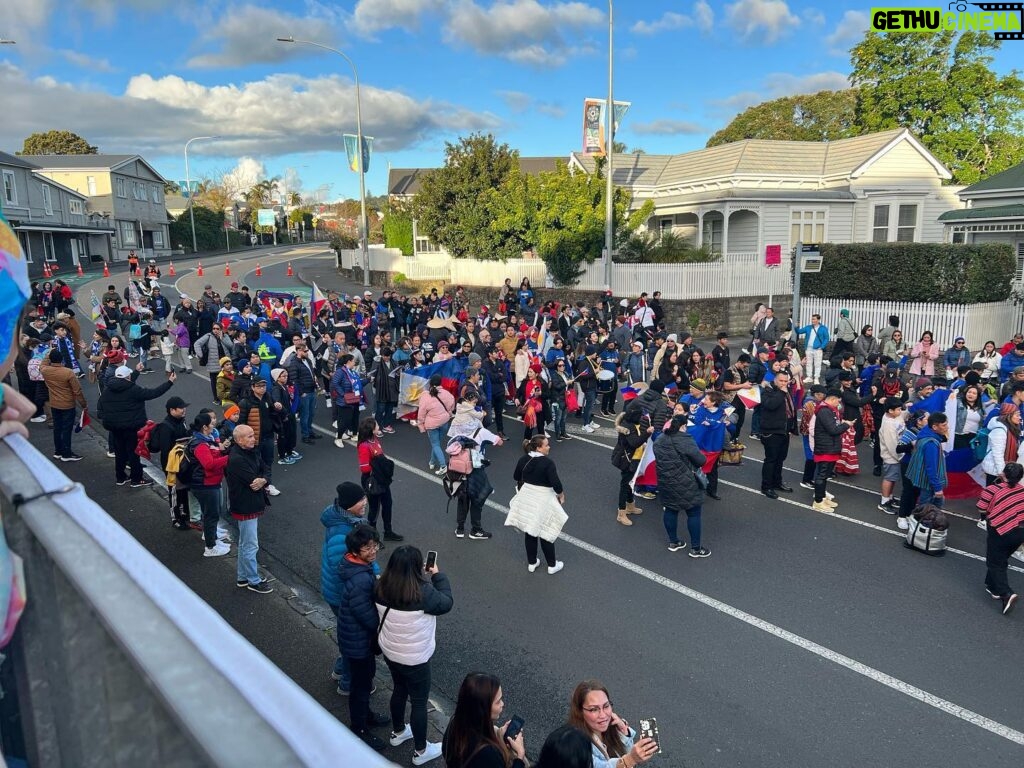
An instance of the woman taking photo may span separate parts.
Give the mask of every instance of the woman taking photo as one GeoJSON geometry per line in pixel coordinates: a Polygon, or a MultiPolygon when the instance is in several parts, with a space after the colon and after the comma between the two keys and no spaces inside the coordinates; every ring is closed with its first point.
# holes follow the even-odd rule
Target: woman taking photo
{"type": "Polygon", "coordinates": [[[654,739],[648,738],[637,740],[637,733],[629,724],[614,712],[607,688],[599,681],[590,680],[579,683],[572,694],[568,720],[569,724],[578,728],[590,737],[592,744],[593,763],[596,768],[630,768],[647,762],[658,752],[658,746],[654,739]]]}
{"type": "Polygon", "coordinates": [[[361,377],[356,369],[356,361],[353,355],[346,353],[339,356],[335,372],[331,378],[329,389],[335,413],[336,433],[335,445],[340,448],[344,448],[344,439],[354,437],[358,429],[359,409],[363,402],[361,377]]]}
{"type": "Polygon", "coordinates": [[[358,426],[357,441],[357,452],[361,477],[361,485],[367,496],[369,504],[368,523],[376,530],[378,515],[382,517],[384,530],[383,539],[388,541],[400,542],[405,538],[392,530],[393,497],[390,488],[394,467],[394,463],[385,456],[379,439],[380,433],[376,421],[371,417],[363,420],[358,426]]]}
{"type": "Polygon", "coordinates": [[[935,376],[935,362],[940,354],[940,350],[933,340],[933,335],[931,331],[923,331],[919,341],[914,345],[909,354],[911,361],[909,370],[912,375],[931,377],[935,376]]]}
{"type": "Polygon", "coordinates": [[[206,548],[203,557],[216,557],[228,554],[230,550],[229,544],[218,540],[218,524],[222,515],[221,502],[221,485],[228,460],[227,452],[215,441],[213,419],[209,413],[200,413],[194,419],[192,425],[192,438],[188,448],[196,460],[189,489],[191,493],[196,499],[202,511],[202,521],[203,535],[206,548]]]}
{"type": "Polygon", "coordinates": [[[979,373],[983,382],[987,383],[994,378],[998,380],[999,371],[1002,357],[996,349],[995,342],[990,340],[985,342],[983,349],[973,357],[973,363],[982,363],[986,367],[979,373]]]}
{"type": "Polygon", "coordinates": [[[897,329],[893,331],[890,338],[883,340],[882,352],[882,356],[891,358],[895,362],[900,363],[903,357],[907,356],[910,351],[908,344],[904,341],[902,331],[897,329]]]}
{"type": "Polygon", "coordinates": [[[498,728],[496,723],[504,707],[502,688],[497,677],[483,673],[469,673],[461,684],[455,709],[442,740],[443,754],[447,768],[526,768],[524,739],[522,730],[511,740],[504,739],[509,722],[498,728]]]}
{"type": "Polygon", "coordinates": [[[985,581],[986,590],[992,598],[1000,600],[1003,614],[1008,615],[1017,601],[1017,596],[1010,587],[1007,576],[1008,559],[1024,542],[1024,486],[1020,485],[1024,469],[1019,463],[1012,462],[1005,465],[1003,472],[1006,481],[987,487],[983,492],[977,504],[987,522],[987,538],[986,557],[987,573],[985,581]]]}
{"type": "Polygon", "coordinates": [[[431,450],[428,467],[439,476],[447,472],[447,463],[442,443],[450,420],[455,411],[455,400],[452,394],[441,387],[442,377],[435,373],[429,380],[429,390],[421,394],[418,401],[418,410],[416,418],[419,431],[427,434],[431,450]]]}
{"type": "Polygon", "coordinates": [[[510,503],[510,511],[505,522],[505,526],[513,526],[524,533],[528,570],[531,574],[539,567],[538,542],[544,554],[548,573],[554,575],[564,568],[564,563],[555,558],[554,542],[568,518],[564,510],[565,494],[554,463],[549,457],[550,443],[545,435],[539,434],[523,442],[524,455],[518,462],[514,472],[517,492],[510,503]]]}
{"type": "Polygon", "coordinates": [[[522,412],[524,424],[524,440],[528,440],[535,434],[545,434],[544,428],[549,410],[549,391],[548,386],[540,377],[541,365],[537,363],[528,368],[526,377],[517,389],[516,406],[522,412]]]}
{"type": "Polygon", "coordinates": [[[575,387],[574,380],[569,371],[566,357],[561,357],[556,361],[550,377],[549,392],[551,419],[556,441],[560,442],[571,438],[566,431],[566,418],[568,414],[567,405],[567,394],[571,388],[575,387]]]}
{"type": "Polygon", "coordinates": [[[412,738],[414,742],[413,765],[423,765],[442,755],[441,743],[427,742],[427,706],[431,680],[430,660],[435,650],[436,617],[448,613],[454,604],[448,578],[434,565],[426,569],[421,551],[413,546],[399,546],[392,554],[375,590],[375,599],[380,620],[378,637],[380,647],[394,684],[390,707],[393,728],[389,743],[396,747],[412,738]],[[412,702],[408,726],[405,720],[406,701],[412,702]]]}

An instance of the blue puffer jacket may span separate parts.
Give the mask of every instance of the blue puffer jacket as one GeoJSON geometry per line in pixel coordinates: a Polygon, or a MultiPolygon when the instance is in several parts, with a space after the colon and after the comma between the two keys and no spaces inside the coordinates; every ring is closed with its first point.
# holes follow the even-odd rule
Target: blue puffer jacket
{"type": "MultiPolygon", "coordinates": [[[[352,515],[345,510],[332,503],[323,510],[320,520],[326,530],[321,559],[321,592],[325,602],[332,606],[338,606],[341,598],[341,582],[339,567],[347,551],[344,537],[358,524],[367,524],[366,518],[352,515]]],[[[374,561],[373,569],[374,575],[379,575],[379,565],[374,561]]]]}
{"type": "Polygon", "coordinates": [[[377,631],[379,619],[374,600],[373,594],[375,579],[371,565],[344,557],[339,565],[341,590],[337,626],[338,643],[341,654],[349,658],[364,659],[372,655],[370,640],[377,631]]]}

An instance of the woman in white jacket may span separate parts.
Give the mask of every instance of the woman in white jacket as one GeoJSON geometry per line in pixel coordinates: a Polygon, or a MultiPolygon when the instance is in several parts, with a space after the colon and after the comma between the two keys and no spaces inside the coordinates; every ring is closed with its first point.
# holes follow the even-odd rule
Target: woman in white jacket
{"type": "Polygon", "coordinates": [[[1002,356],[996,349],[994,341],[989,341],[985,342],[983,349],[973,357],[973,363],[982,363],[986,366],[980,373],[982,381],[988,383],[992,378],[998,379],[1002,356]]]}
{"type": "Polygon", "coordinates": [[[420,549],[406,545],[395,549],[375,589],[375,600],[380,621],[378,635],[379,644],[394,684],[390,707],[393,728],[389,743],[396,747],[410,739],[414,739],[413,765],[423,765],[441,756],[441,742],[427,742],[427,705],[431,682],[430,661],[436,646],[436,617],[452,610],[453,600],[448,578],[434,564],[427,570],[420,549]],[[406,701],[411,701],[410,723],[405,722],[406,701]]]}
{"type": "Polygon", "coordinates": [[[986,485],[994,484],[1008,462],[1017,462],[1021,437],[1021,417],[1019,408],[1014,403],[1003,403],[1000,408],[998,417],[990,421],[987,450],[981,465],[986,474],[986,485]]]}

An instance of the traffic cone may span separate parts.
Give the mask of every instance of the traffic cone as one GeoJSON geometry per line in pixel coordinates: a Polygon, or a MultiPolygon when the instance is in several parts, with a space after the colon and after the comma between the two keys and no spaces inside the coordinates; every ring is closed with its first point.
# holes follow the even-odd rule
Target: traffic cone
{"type": "Polygon", "coordinates": [[[141,278],[143,275],[142,271],[140,266],[137,266],[135,272],[135,276],[141,278]]]}
{"type": "Polygon", "coordinates": [[[84,276],[84,272],[81,263],[79,262],[77,266],[77,274],[80,278],[84,276]]]}
{"type": "Polygon", "coordinates": [[[50,278],[53,276],[52,275],[47,264],[44,261],[43,268],[43,274],[44,278],[50,278]]]}
{"type": "Polygon", "coordinates": [[[288,262],[287,271],[286,276],[290,277],[294,276],[294,274],[292,266],[290,262],[288,262]]]}
{"type": "Polygon", "coordinates": [[[231,273],[230,270],[230,266],[226,261],[224,275],[226,277],[230,277],[231,273]]]}
{"type": "Polygon", "coordinates": [[[203,267],[200,260],[198,264],[197,275],[198,276],[202,277],[204,274],[203,267]]]}
{"type": "Polygon", "coordinates": [[[262,271],[259,262],[257,262],[255,272],[255,276],[260,277],[262,277],[262,271]]]}
{"type": "Polygon", "coordinates": [[[106,277],[110,277],[109,267],[107,262],[105,261],[104,260],[103,269],[103,276],[106,277]]]}
{"type": "Polygon", "coordinates": [[[174,277],[176,276],[176,272],[174,267],[173,262],[169,262],[168,276],[170,277],[174,277]]]}

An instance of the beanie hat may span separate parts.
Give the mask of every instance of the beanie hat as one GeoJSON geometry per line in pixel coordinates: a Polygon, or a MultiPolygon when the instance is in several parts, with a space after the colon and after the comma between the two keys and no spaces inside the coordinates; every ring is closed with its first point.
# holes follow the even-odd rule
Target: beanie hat
{"type": "Polygon", "coordinates": [[[364,491],[358,484],[351,482],[345,482],[338,485],[336,489],[337,494],[336,505],[341,508],[347,510],[354,506],[365,497],[364,491]]]}
{"type": "Polygon", "coordinates": [[[650,382],[649,389],[656,392],[660,394],[665,392],[665,386],[664,382],[659,379],[655,379],[650,382]]]}
{"type": "Polygon", "coordinates": [[[224,418],[229,419],[233,416],[240,413],[240,410],[238,406],[233,404],[224,409],[224,418]]]}
{"type": "Polygon", "coordinates": [[[130,368],[126,366],[122,365],[116,369],[114,374],[116,378],[123,379],[131,379],[132,372],[130,368]]]}
{"type": "Polygon", "coordinates": [[[668,334],[666,338],[666,341],[676,343],[678,340],[677,334],[673,333],[672,334],[668,334]]]}
{"type": "Polygon", "coordinates": [[[276,368],[271,371],[271,380],[276,382],[281,374],[286,372],[285,369],[280,368],[276,368]]]}
{"type": "Polygon", "coordinates": [[[597,354],[598,350],[597,345],[587,345],[585,353],[586,355],[591,356],[597,354]]]}
{"type": "Polygon", "coordinates": [[[221,368],[227,363],[232,362],[231,357],[226,355],[218,359],[218,363],[221,368]]]}
{"type": "Polygon", "coordinates": [[[472,366],[481,361],[480,355],[474,352],[471,352],[468,357],[469,365],[472,366]]]}
{"type": "Polygon", "coordinates": [[[1004,403],[1000,405],[999,414],[1000,417],[1008,417],[1013,413],[1018,410],[1018,406],[1017,406],[1012,403],[1004,403]]]}
{"type": "Polygon", "coordinates": [[[894,361],[890,361],[890,362],[886,364],[886,371],[898,371],[899,367],[898,363],[894,361]]]}
{"type": "Polygon", "coordinates": [[[815,384],[810,387],[810,392],[813,394],[824,394],[828,391],[825,386],[820,384],[815,384]]]}
{"type": "Polygon", "coordinates": [[[826,397],[835,397],[842,398],[843,392],[841,388],[835,387],[830,387],[826,393],[826,397]]]}
{"type": "Polygon", "coordinates": [[[929,386],[933,386],[933,383],[931,379],[922,376],[917,379],[915,383],[915,389],[921,389],[929,386]]]}
{"type": "Polygon", "coordinates": [[[701,378],[695,378],[690,383],[690,388],[697,390],[701,392],[705,392],[707,388],[707,384],[705,380],[701,378]]]}

